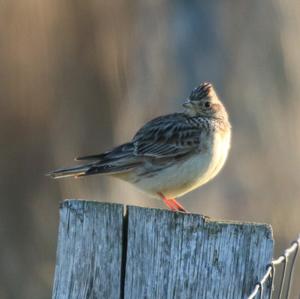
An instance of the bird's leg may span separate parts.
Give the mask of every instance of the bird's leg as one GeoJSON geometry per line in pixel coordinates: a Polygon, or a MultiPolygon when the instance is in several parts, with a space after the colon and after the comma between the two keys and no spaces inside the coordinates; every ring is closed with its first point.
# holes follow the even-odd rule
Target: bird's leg
{"type": "Polygon", "coordinates": [[[175,204],[164,196],[161,192],[158,192],[158,195],[162,198],[163,202],[167,205],[169,209],[173,211],[177,211],[177,208],[175,204]]]}
{"type": "Polygon", "coordinates": [[[161,192],[158,192],[158,194],[162,199],[167,206],[173,211],[178,211],[182,212],[187,213],[187,210],[180,204],[174,199],[169,199],[164,196],[161,192]]]}

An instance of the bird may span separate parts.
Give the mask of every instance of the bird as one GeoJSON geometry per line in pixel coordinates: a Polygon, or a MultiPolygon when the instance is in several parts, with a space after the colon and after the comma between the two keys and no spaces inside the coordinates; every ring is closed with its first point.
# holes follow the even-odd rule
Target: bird
{"type": "Polygon", "coordinates": [[[128,182],[150,195],[161,199],[171,211],[187,213],[186,209],[175,199],[203,185],[215,177],[223,167],[229,153],[231,141],[231,126],[227,112],[211,83],[204,82],[192,90],[189,96],[184,102],[182,111],[157,117],[149,121],[137,131],[132,140],[103,153],[75,158],[85,163],[74,167],[58,169],[49,173],[50,176],[56,179],[68,177],[79,177],[99,174],[108,175],[128,182]]]}

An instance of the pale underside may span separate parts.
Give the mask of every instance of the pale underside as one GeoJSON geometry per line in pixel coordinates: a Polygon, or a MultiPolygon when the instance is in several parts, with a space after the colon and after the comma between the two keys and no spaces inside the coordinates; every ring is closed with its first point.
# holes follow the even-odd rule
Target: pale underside
{"type": "Polygon", "coordinates": [[[113,176],[129,182],[150,195],[159,198],[157,194],[159,191],[168,198],[174,198],[179,197],[197,188],[206,183],[216,176],[223,166],[226,160],[230,146],[230,131],[225,132],[215,132],[215,134],[211,134],[206,143],[206,146],[201,148],[198,152],[194,153],[187,157],[176,163],[171,162],[158,170],[157,172],[157,166],[150,163],[139,166],[126,173],[114,174],[113,176]],[[145,167],[147,169],[147,173],[145,176],[145,167]]]}

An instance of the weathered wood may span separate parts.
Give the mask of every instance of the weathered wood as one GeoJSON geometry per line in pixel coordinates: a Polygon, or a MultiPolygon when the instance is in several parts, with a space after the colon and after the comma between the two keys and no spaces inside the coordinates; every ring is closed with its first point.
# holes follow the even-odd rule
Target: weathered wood
{"type": "MultiPolygon", "coordinates": [[[[134,299],[245,299],[250,294],[257,280],[261,278],[272,257],[273,245],[271,226],[258,224],[213,221],[199,215],[176,213],[165,210],[151,209],[128,206],[126,219],[123,216],[123,205],[70,200],[63,203],[61,207],[57,259],[53,292],[53,299],[117,299],[121,298],[134,299]]],[[[262,297],[266,299],[271,289],[267,289],[262,297]]]]}
{"type": "Polygon", "coordinates": [[[71,299],[76,298],[81,299],[120,298],[121,286],[122,242],[123,220],[123,206],[114,204],[102,204],[95,202],[89,202],[83,201],[71,200],[63,202],[60,211],[60,220],[56,266],[53,293],[52,299],[71,299]]]}
{"type": "MultiPolygon", "coordinates": [[[[265,271],[267,265],[272,259],[273,248],[272,231],[270,226],[259,224],[234,223],[210,221],[199,215],[175,213],[162,210],[128,207],[128,232],[125,289],[125,299],[152,298],[159,298],[227,299],[247,298],[255,284],[265,271]]],[[[268,296],[270,289],[265,291],[264,299],[268,296]]]]}

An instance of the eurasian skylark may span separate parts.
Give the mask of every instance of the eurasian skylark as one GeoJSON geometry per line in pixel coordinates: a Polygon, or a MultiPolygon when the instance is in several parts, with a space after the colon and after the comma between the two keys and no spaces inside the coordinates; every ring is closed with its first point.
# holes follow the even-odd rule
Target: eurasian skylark
{"type": "Polygon", "coordinates": [[[121,145],[107,152],[95,155],[80,157],[76,160],[87,160],[89,163],[70,168],[60,169],[49,173],[53,178],[78,177],[96,174],[106,174],[129,182],[151,195],[162,199],[169,208],[174,211],[187,211],[175,199],[206,183],[216,176],[223,166],[229,152],[231,135],[231,127],[226,110],[210,83],[202,83],[199,87],[195,88],[183,104],[184,112],[176,113],[158,117],[145,124],[136,134],[130,142],[121,145]]]}

